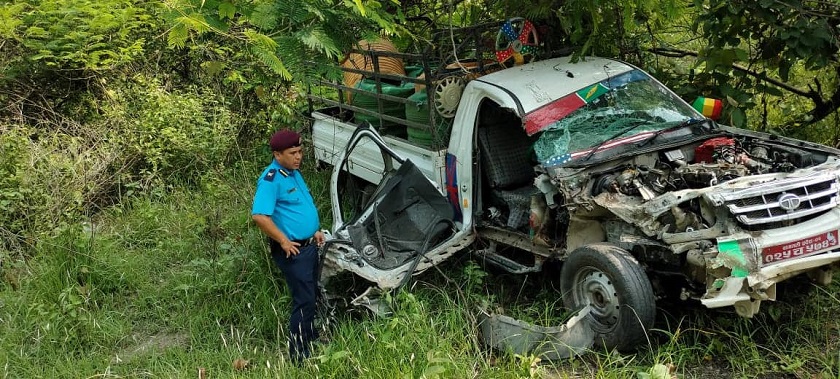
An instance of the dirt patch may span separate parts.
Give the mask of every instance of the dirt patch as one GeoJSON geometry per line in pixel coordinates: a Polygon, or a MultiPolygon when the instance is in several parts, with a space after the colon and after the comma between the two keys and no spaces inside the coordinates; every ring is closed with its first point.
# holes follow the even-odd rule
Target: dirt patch
{"type": "Polygon", "coordinates": [[[149,336],[135,334],[131,336],[132,343],[114,356],[113,363],[119,363],[125,361],[131,361],[137,357],[145,355],[151,352],[161,351],[169,348],[178,347],[185,348],[189,346],[190,335],[182,333],[162,333],[149,336]]]}
{"type": "Polygon", "coordinates": [[[724,362],[709,362],[708,364],[696,366],[697,367],[687,367],[681,370],[685,378],[723,378],[732,377],[733,375],[730,368],[724,362]]]}
{"type": "MultiPolygon", "coordinates": [[[[689,379],[692,378],[702,379],[711,378],[729,378],[739,376],[727,367],[723,365],[719,365],[721,366],[713,364],[709,365],[694,367],[690,367],[683,370],[683,378],[689,379]]],[[[798,377],[792,374],[776,373],[764,373],[752,377],[756,379],[795,379],[798,377]]]]}

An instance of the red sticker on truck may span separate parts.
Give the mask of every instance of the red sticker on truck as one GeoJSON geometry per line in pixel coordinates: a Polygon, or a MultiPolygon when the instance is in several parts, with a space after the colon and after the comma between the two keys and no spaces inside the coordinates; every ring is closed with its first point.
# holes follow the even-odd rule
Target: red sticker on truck
{"type": "Polygon", "coordinates": [[[834,230],[818,235],[777,245],[762,248],[762,260],[764,264],[778,263],[785,260],[803,257],[824,251],[838,245],[838,231],[834,230]]]}

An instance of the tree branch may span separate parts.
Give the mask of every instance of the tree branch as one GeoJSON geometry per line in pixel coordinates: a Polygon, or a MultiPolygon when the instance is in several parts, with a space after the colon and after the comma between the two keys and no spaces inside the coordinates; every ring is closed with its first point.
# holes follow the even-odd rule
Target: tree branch
{"type": "MultiPolygon", "coordinates": [[[[812,90],[806,90],[792,86],[777,79],[769,77],[764,73],[760,73],[749,69],[743,66],[736,64],[730,65],[733,69],[767,82],[793,93],[810,99],[816,103],[823,100],[818,93],[812,90]]],[[[681,58],[687,56],[697,57],[700,55],[696,52],[672,48],[652,48],[647,50],[658,55],[681,58]]]]}
{"type": "MultiPolygon", "coordinates": [[[[808,90],[795,87],[776,79],[768,77],[765,73],[760,73],[737,64],[731,64],[733,69],[767,82],[797,95],[808,98],[814,103],[814,108],[810,111],[806,113],[811,116],[804,124],[811,124],[823,119],[840,108],[840,90],[836,90],[828,100],[824,99],[821,95],[821,83],[815,80],[816,90],[810,86],[808,90]]],[[[673,48],[652,48],[647,50],[655,54],[663,56],[679,58],[690,56],[697,57],[700,55],[696,52],[673,48]]],[[[840,66],[837,70],[837,75],[840,76],[840,66]]]]}

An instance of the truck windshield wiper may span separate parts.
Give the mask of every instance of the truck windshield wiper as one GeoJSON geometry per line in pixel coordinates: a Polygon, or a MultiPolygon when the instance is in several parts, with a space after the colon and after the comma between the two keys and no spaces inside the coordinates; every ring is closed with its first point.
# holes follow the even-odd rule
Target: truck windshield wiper
{"type": "Polygon", "coordinates": [[[608,142],[613,140],[633,130],[634,130],[643,125],[648,125],[644,120],[639,120],[639,122],[624,129],[597,144],[583,159],[585,161],[590,159],[592,155],[599,150],[602,146],[608,142]]]}
{"type": "Polygon", "coordinates": [[[685,120],[674,126],[663,129],[656,131],[653,135],[646,139],[636,144],[636,147],[642,147],[654,141],[658,137],[666,132],[672,131],[678,129],[689,126],[704,122],[707,120],[705,119],[695,119],[692,118],[685,120]]]}

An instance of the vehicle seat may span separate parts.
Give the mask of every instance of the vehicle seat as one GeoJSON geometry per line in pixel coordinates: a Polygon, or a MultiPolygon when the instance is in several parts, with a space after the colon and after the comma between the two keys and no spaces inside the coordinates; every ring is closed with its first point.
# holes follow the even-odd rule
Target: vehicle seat
{"type": "Polygon", "coordinates": [[[497,120],[488,124],[481,124],[478,129],[478,140],[484,173],[494,199],[503,203],[508,209],[508,218],[505,223],[507,227],[518,229],[527,225],[530,213],[531,196],[539,192],[533,184],[535,175],[530,156],[531,142],[523,128],[514,122],[497,120]]]}

